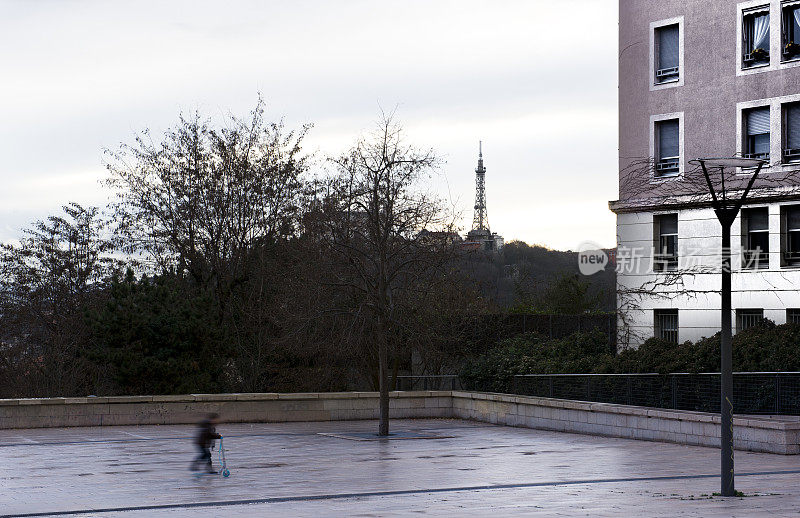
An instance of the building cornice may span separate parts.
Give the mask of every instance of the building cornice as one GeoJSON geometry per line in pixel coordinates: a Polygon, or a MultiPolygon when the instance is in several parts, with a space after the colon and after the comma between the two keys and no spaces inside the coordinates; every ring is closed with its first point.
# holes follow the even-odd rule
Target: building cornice
{"type": "MultiPolygon", "coordinates": [[[[684,195],[665,196],[645,198],[634,198],[623,200],[613,200],[608,202],[609,209],[616,214],[667,210],[694,209],[712,207],[712,200],[710,194],[688,194],[684,195]]],[[[768,192],[751,192],[744,204],[749,205],[776,202],[800,201],[800,191],[795,187],[788,190],[781,190],[777,192],[773,189],[768,192]]],[[[741,191],[733,191],[729,193],[731,199],[741,196],[741,191]]]]}

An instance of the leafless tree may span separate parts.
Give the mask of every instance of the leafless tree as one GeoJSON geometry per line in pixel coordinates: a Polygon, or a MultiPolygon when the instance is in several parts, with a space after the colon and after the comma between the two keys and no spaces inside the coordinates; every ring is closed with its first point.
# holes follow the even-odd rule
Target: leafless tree
{"type": "Polygon", "coordinates": [[[248,121],[230,116],[227,127],[215,130],[198,113],[187,119],[181,116],[179,124],[166,132],[161,142],[154,142],[148,130],[144,131],[132,145],[122,144],[118,151],[108,151],[109,184],[117,193],[118,201],[115,205],[120,242],[124,251],[131,253],[143,253],[157,271],[172,268],[189,274],[199,285],[214,287],[221,301],[225,301],[231,289],[242,281],[249,253],[255,248],[295,234],[299,215],[299,198],[303,189],[302,177],[307,167],[308,157],[302,152],[301,144],[310,126],[304,126],[298,131],[285,132],[283,122],[267,123],[264,119],[264,103],[260,98],[248,121]]]}
{"type": "Polygon", "coordinates": [[[406,144],[402,131],[391,115],[383,115],[374,134],[358,141],[350,151],[332,161],[337,170],[321,198],[323,216],[320,220],[319,235],[325,270],[324,283],[338,292],[329,309],[347,317],[337,319],[351,346],[358,347],[376,363],[380,403],[379,436],[389,434],[389,354],[399,352],[417,332],[424,306],[435,289],[437,274],[446,269],[456,247],[453,221],[441,201],[424,190],[425,182],[439,162],[432,151],[420,151],[406,144]]]}

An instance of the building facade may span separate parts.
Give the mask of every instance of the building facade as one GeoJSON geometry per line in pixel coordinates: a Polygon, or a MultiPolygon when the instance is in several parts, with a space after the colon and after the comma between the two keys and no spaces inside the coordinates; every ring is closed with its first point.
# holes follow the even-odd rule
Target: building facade
{"type": "MultiPolygon", "coordinates": [[[[702,157],[746,156],[768,161],[760,176],[766,180],[786,177],[787,184],[797,184],[790,176],[800,169],[800,1],[762,0],[619,0],[619,142],[620,198],[609,205],[617,215],[617,252],[621,346],[635,346],[653,335],[678,343],[716,334],[720,324],[720,226],[710,204],[688,194],[694,170],[690,160],[702,157]],[[674,196],[662,196],[672,189],[674,196]]],[[[779,323],[800,320],[800,199],[796,189],[783,189],[776,182],[759,184],[732,227],[733,294],[733,333],[766,318],[779,323]]]]}

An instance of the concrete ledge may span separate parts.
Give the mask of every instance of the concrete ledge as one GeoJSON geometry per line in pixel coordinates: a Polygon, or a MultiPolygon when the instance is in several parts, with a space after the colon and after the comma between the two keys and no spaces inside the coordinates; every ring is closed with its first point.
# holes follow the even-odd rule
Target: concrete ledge
{"type": "MultiPolygon", "coordinates": [[[[611,404],[542,398],[454,391],[452,395],[453,403],[453,416],[462,418],[513,426],[635,439],[651,440],[705,446],[718,447],[720,438],[720,415],[701,412],[671,410],[611,404]]],[[[740,450],[787,454],[800,454],[800,417],[734,416],[734,447],[740,450]]]]}
{"type": "MultiPolygon", "coordinates": [[[[205,413],[218,411],[225,422],[280,422],[376,419],[378,415],[378,392],[352,392],[348,393],[303,393],[283,394],[269,393],[94,397],[0,400],[0,429],[19,428],[163,424],[193,424],[205,413]]],[[[718,447],[721,423],[717,414],[513,395],[459,391],[390,392],[390,417],[395,418],[462,418],[503,425],[567,432],[718,447]]],[[[800,417],[736,416],[734,420],[734,443],[736,449],[785,454],[800,454],[800,417]]]]}
{"type": "MultiPolygon", "coordinates": [[[[0,399],[0,429],[54,427],[196,423],[203,414],[217,411],[225,422],[275,422],[373,419],[378,417],[379,401],[377,392],[353,392],[349,393],[259,393],[237,394],[198,394],[176,395],[19,399],[0,399]]],[[[450,417],[452,413],[452,399],[449,391],[390,392],[391,417],[450,417]]]]}

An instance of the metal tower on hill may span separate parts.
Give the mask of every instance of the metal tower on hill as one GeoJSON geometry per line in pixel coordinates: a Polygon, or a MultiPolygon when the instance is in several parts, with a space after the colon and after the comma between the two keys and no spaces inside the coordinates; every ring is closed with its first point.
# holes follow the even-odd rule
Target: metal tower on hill
{"type": "Polygon", "coordinates": [[[488,217],[486,204],[485,185],[485,174],[486,170],[483,163],[482,152],[482,142],[479,141],[479,152],[478,165],[475,171],[476,175],[476,192],[472,230],[474,232],[480,232],[490,236],[488,217]]]}
{"type": "Polygon", "coordinates": [[[467,233],[465,245],[486,251],[497,252],[501,250],[504,244],[503,237],[490,231],[488,219],[487,207],[485,189],[485,174],[486,170],[483,163],[482,150],[482,143],[479,143],[479,151],[478,166],[475,171],[476,175],[476,194],[472,229],[467,233]]]}

